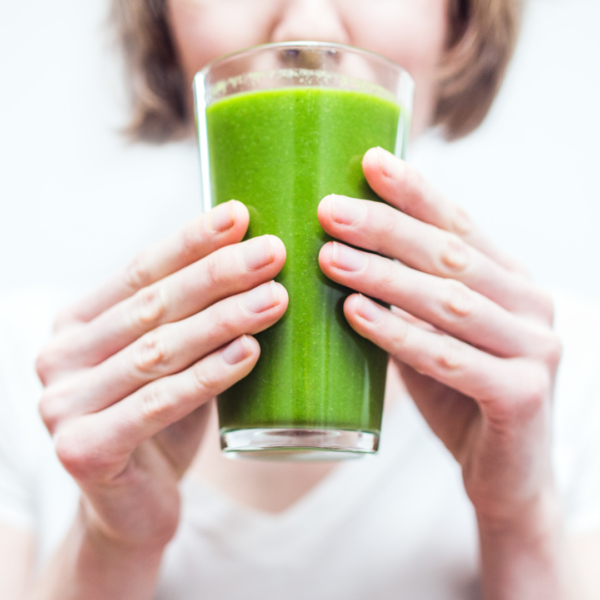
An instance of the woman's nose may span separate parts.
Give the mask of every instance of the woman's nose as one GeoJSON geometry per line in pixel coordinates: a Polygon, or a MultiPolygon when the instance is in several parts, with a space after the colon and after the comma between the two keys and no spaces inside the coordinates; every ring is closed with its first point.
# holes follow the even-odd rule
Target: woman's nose
{"type": "Polygon", "coordinates": [[[273,30],[271,41],[278,42],[308,40],[349,44],[351,41],[338,10],[330,0],[288,0],[284,5],[277,23],[273,30]]]}

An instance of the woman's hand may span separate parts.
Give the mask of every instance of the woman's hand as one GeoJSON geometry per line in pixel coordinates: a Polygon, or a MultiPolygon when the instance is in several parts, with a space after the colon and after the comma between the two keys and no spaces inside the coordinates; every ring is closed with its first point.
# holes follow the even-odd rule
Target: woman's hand
{"type": "Polygon", "coordinates": [[[550,402],[562,346],[552,330],[553,306],[549,296],[530,282],[518,266],[495,249],[460,210],[431,188],[411,167],[384,150],[372,149],[364,156],[363,169],[370,185],[388,204],[336,196],[326,197],[319,206],[319,219],[326,232],[339,240],[371,252],[360,251],[338,242],[326,243],[319,256],[321,268],[328,277],[359,292],[347,298],[344,309],[349,323],[359,333],[389,352],[398,361],[403,379],[423,416],[462,466],[466,490],[481,520],[507,522],[554,495],[550,463],[550,402]],[[391,311],[373,302],[361,294],[382,300],[394,306],[391,311]]]}
{"type": "Polygon", "coordinates": [[[145,251],[115,279],[62,314],[57,321],[54,337],[38,357],[37,368],[45,389],[40,405],[41,416],[53,437],[58,458],[82,489],[81,523],[96,536],[113,544],[160,552],[176,530],[179,514],[177,483],[194,456],[202,436],[206,402],[251,372],[261,352],[252,334],[271,326],[286,312],[288,300],[284,287],[272,281],[285,263],[285,247],[277,237],[265,236],[240,243],[248,227],[248,210],[239,202],[231,201],[189,223],[182,231],[145,251]]]}
{"type": "Polygon", "coordinates": [[[488,600],[569,600],[582,597],[564,536],[558,496],[553,482],[550,447],[552,394],[562,346],[552,330],[553,304],[547,294],[532,284],[517,265],[494,248],[459,208],[434,191],[409,165],[380,149],[371,149],[364,157],[363,170],[370,185],[387,204],[330,195],[318,206],[321,225],[332,237],[372,252],[364,252],[338,242],[325,244],[318,259],[326,276],[357,291],[346,300],[343,310],[352,328],[390,353],[399,367],[404,382],[425,419],[461,465],[466,491],[477,513],[481,551],[483,596],[488,600]],[[361,294],[373,297],[393,305],[389,311],[361,294]]]}

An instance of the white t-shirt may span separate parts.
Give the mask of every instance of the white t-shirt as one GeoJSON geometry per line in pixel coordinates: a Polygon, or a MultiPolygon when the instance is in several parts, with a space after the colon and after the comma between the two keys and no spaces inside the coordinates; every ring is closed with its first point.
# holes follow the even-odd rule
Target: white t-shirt
{"type": "MultiPolygon", "coordinates": [[[[293,506],[279,514],[269,514],[240,505],[207,484],[190,476],[182,481],[183,512],[178,532],[166,551],[155,598],[159,600],[226,599],[294,600],[361,599],[470,600],[478,597],[477,534],[473,510],[463,490],[460,469],[438,439],[432,434],[409,398],[402,398],[385,418],[379,456],[344,463],[293,506]]],[[[36,404],[42,389],[34,373],[34,358],[49,333],[53,316],[64,298],[58,293],[40,292],[33,294],[14,294],[0,298],[0,522],[35,531],[39,541],[38,564],[44,564],[63,538],[77,509],[78,491],[55,457],[50,439],[37,417],[36,404]]],[[[600,531],[600,310],[573,298],[558,294],[556,328],[565,346],[555,396],[554,466],[570,533],[600,531]]]]}

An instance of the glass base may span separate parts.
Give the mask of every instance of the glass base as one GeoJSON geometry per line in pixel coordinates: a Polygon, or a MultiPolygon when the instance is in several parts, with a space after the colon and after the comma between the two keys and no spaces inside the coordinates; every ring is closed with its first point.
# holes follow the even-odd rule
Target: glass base
{"type": "Polygon", "coordinates": [[[255,429],[221,430],[221,447],[224,455],[233,458],[250,458],[285,461],[327,461],[349,459],[377,453],[380,435],[368,432],[344,430],[296,428],[257,428],[255,429]]]}

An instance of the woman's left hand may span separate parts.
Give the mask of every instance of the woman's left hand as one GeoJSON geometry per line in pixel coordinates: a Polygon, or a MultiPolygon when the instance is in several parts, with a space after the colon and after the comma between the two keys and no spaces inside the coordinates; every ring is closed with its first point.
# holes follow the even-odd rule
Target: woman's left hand
{"type": "Polygon", "coordinates": [[[436,192],[407,164],[382,149],[372,149],[364,156],[363,169],[370,186],[388,204],[328,195],[320,204],[318,213],[321,225],[332,237],[367,251],[357,250],[339,242],[326,243],[319,254],[320,267],[329,278],[359,292],[346,299],[344,310],[350,325],[360,334],[384,349],[398,362],[406,386],[425,419],[461,465],[466,489],[480,519],[504,522],[555,496],[550,461],[550,404],[562,346],[552,330],[553,304],[548,294],[531,283],[518,265],[498,251],[467,218],[463,211],[436,192]],[[361,294],[392,304],[392,311],[380,306],[361,294]]]}

